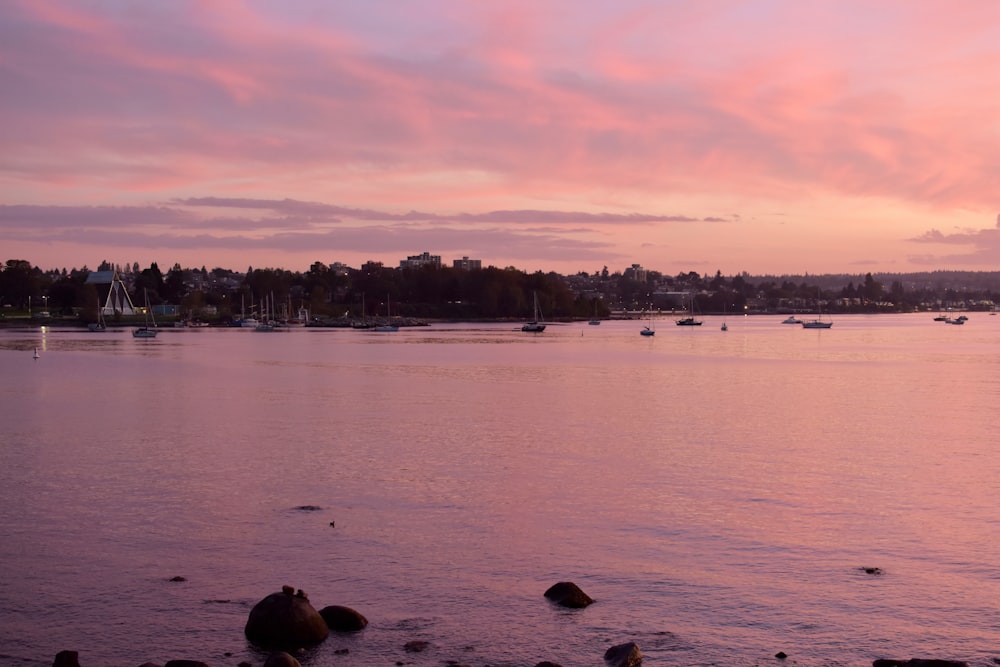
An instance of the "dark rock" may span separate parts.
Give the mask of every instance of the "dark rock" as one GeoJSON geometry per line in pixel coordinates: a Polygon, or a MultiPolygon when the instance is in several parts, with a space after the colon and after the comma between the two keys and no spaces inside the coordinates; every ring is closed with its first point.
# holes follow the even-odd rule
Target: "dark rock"
{"type": "Polygon", "coordinates": [[[604,655],[604,660],[612,667],[639,667],[642,662],[642,655],[638,646],[633,642],[629,642],[622,644],[613,646],[606,651],[604,655]]]}
{"type": "Polygon", "coordinates": [[[884,574],[884,572],[881,568],[877,567],[861,567],[859,569],[867,574],[878,576],[884,574]]]}
{"type": "Polygon", "coordinates": [[[270,654],[262,667],[301,667],[301,663],[294,657],[284,652],[279,651],[270,654]]]}
{"type": "Polygon", "coordinates": [[[415,653],[417,652],[421,652],[427,649],[430,645],[429,641],[417,640],[413,640],[406,643],[403,648],[407,652],[415,653]]]}
{"type": "Polygon", "coordinates": [[[289,593],[290,587],[283,587],[283,592],[270,594],[254,606],[249,615],[245,628],[245,635],[253,643],[263,647],[280,648],[299,647],[320,642],[328,636],[329,628],[321,615],[314,609],[305,596],[293,595],[289,593]]]}
{"type": "Polygon", "coordinates": [[[900,667],[901,661],[897,660],[887,659],[877,659],[873,661],[873,667],[900,667]]]}
{"type": "Polygon", "coordinates": [[[157,663],[154,663],[150,661],[142,664],[138,667],[162,667],[164,666],[157,663]]]}
{"type": "Polygon", "coordinates": [[[548,661],[543,661],[536,664],[535,667],[563,667],[557,663],[555,663],[548,661]]]}
{"type": "Polygon", "coordinates": [[[359,631],[367,626],[368,620],[360,613],[348,607],[336,605],[333,605],[322,608],[319,612],[329,628],[331,630],[338,632],[348,632],[359,631]]]}
{"type": "Polygon", "coordinates": [[[188,580],[185,577],[177,575],[169,579],[170,582],[184,582],[188,580]]]}
{"type": "Polygon", "coordinates": [[[172,660],[167,662],[164,667],[210,667],[208,664],[201,661],[180,659],[182,660],[172,660]]]}
{"type": "Polygon", "coordinates": [[[783,660],[787,658],[787,654],[781,651],[777,652],[774,657],[780,660],[783,660]]]}
{"type": "Polygon", "coordinates": [[[561,606],[571,608],[583,608],[593,603],[593,599],[581,590],[575,583],[569,582],[560,582],[555,584],[545,591],[544,596],[553,602],[561,606]]]}
{"type": "Polygon", "coordinates": [[[320,506],[310,505],[302,505],[294,508],[295,510],[304,511],[318,511],[322,509],[320,506]]]}
{"type": "Polygon", "coordinates": [[[53,667],[80,667],[78,657],[78,651],[62,650],[54,657],[53,667]]]}

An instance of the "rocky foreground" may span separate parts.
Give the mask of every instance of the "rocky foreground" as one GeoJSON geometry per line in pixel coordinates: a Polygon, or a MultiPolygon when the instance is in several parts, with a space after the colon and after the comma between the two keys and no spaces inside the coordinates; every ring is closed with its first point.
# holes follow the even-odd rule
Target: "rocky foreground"
{"type": "MultiPolygon", "coordinates": [[[[289,586],[283,586],[281,591],[268,595],[254,606],[249,615],[244,630],[247,639],[257,647],[271,652],[261,667],[301,667],[301,663],[292,654],[306,647],[321,643],[332,632],[356,632],[364,629],[369,622],[362,614],[348,607],[333,605],[317,610],[312,606],[306,594],[289,586]]],[[[552,604],[573,609],[583,609],[595,601],[572,582],[559,582],[547,589],[544,595],[552,604]]],[[[644,659],[640,649],[633,641],[609,647],[602,656],[607,667],[639,667],[644,659]]],[[[872,667],[969,667],[966,662],[935,659],[912,659],[906,660],[878,659],[873,661],[872,667]]],[[[55,655],[53,667],[81,667],[78,651],[66,650],[55,655]]],[[[163,665],[147,661],[138,667],[213,667],[208,663],[197,660],[170,660],[163,665]]],[[[427,648],[427,641],[411,641],[403,647],[406,652],[417,653],[427,648]]],[[[556,663],[542,660],[534,667],[562,667],[556,663]]],[[[773,657],[782,661],[789,656],[780,651],[773,657]]],[[[257,667],[246,660],[238,667],[257,667]]]]}

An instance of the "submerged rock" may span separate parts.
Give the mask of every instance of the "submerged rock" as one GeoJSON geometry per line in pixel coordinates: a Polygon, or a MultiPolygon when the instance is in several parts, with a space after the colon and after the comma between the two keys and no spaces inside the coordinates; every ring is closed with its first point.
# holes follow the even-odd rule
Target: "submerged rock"
{"type": "Polygon", "coordinates": [[[967,662],[941,659],[923,659],[916,658],[904,661],[888,659],[878,659],[873,662],[873,667],[969,667],[967,662]]]}
{"type": "Polygon", "coordinates": [[[560,582],[555,584],[545,591],[544,596],[553,602],[561,606],[571,608],[583,608],[593,603],[593,599],[581,590],[575,583],[569,582],[560,582]]]}
{"type": "Polygon", "coordinates": [[[260,646],[279,648],[303,646],[320,642],[328,636],[329,628],[321,615],[312,606],[304,595],[297,595],[289,593],[290,587],[286,587],[280,592],[269,595],[255,605],[249,615],[245,628],[245,635],[252,642],[260,646]]]}
{"type": "Polygon", "coordinates": [[[403,648],[407,652],[414,653],[421,652],[427,649],[430,645],[429,641],[419,640],[411,640],[405,644],[403,648]]]}
{"type": "Polygon", "coordinates": [[[318,611],[326,623],[330,630],[338,632],[352,632],[361,630],[367,626],[368,620],[360,613],[348,607],[337,605],[330,605],[318,611]]]}

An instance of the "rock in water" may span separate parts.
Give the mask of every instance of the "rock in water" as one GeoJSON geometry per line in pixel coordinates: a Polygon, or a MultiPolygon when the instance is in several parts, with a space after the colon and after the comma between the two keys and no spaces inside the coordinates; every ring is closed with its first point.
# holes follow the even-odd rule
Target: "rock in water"
{"type": "Polygon", "coordinates": [[[607,664],[611,667],[639,667],[642,662],[642,654],[638,646],[633,642],[612,646],[605,653],[604,658],[607,664]]]}
{"type": "Polygon", "coordinates": [[[360,613],[348,607],[336,605],[332,605],[323,608],[319,612],[327,624],[330,630],[338,632],[349,632],[358,631],[366,627],[368,623],[367,619],[360,613]]]}
{"type": "Polygon", "coordinates": [[[262,667],[301,667],[301,663],[294,657],[287,653],[279,651],[270,654],[262,667]]]}
{"type": "Polygon", "coordinates": [[[572,608],[584,608],[594,601],[575,584],[571,582],[560,582],[555,584],[545,591],[544,596],[560,606],[572,608]]]}
{"type": "Polygon", "coordinates": [[[254,606],[249,615],[245,630],[246,637],[255,644],[265,647],[281,648],[286,647],[293,648],[317,643],[325,639],[329,633],[329,628],[321,615],[314,609],[305,596],[294,595],[284,591],[269,595],[254,606]]]}
{"type": "Polygon", "coordinates": [[[78,651],[63,650],[56,655],[53,663],[53,667],[80,667],[78,659],[78,651]]]}

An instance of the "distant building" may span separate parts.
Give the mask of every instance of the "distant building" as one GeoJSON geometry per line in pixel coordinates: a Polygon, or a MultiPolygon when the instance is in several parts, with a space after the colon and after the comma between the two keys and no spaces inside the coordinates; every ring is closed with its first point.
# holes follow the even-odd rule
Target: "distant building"
{"type": "Polygon", "coordinates": [[[136,312],[120,273],[116,270],[111,271],[95,271],[88,274],[85,284],[91,284],[95,286],[99,294],[105,293],[101,307],[104,315],[115,315],[119,313],[132,316],[136,312]]]}
{"type": "Polygon", "coordinates": [[[350,267],[349,267],[341,262],[335,262],[328,265],[328,268],[336,275],[341,276],[345,276],[349,275],[350,267]]]}
{"type": "Polygon", "coordinates": [[[643,268],[640,264],[632,264],[630,268],[625,269],[623,273],[624,277],[632,279],[641,282],[646,282],[647,278],[647,270],[643,268]]]}
{"type": "Polygon", "coordinates": [[[422,254],[413,256],[408,256],[406,260],[400,260],[400,268],[417,268],[429,265],[440,268],[441,264],[441,257],[432,255],[427,252],[423,252],[422,254]]]}
{"type": "Polygon", "coordinates": [[[466,256],[461,259],[453,260],[453,268],[467,271],[472,270],[477,270],[482,268],[480,259],[471,259],[466,256]]]}

